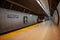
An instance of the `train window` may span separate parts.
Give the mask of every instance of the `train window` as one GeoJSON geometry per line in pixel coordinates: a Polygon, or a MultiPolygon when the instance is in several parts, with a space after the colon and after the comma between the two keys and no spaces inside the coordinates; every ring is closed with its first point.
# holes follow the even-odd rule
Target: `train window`
{"type": "Polygon", "coordinates": [[[10,4],[12,4],[6,1],[3,1],[3,2],[0,7],[8,9],[10,8],[10,4]]]}
{"type": "Polygon", "coordinates": [[[15,10],[17,11],[17,6],[16,5],[12,5],[14,6],[10,9],[15,10]]]}
{"type": "Polygon", "coordinates": [[[28,23],[28,17],[26,16],[23,17],[23,22],[24,24],[28,23]]]}
{"type": "Polygon", "coordinates": [[[25,9],[25,13],[28,13],[30,11],[27,9],[25,9]]]}
{"type": "Polygon", "coordinates": [[[18,11],[23,12],[24,8],[14,5],[13,4],[12,10],[14,10],[18,11]]]}

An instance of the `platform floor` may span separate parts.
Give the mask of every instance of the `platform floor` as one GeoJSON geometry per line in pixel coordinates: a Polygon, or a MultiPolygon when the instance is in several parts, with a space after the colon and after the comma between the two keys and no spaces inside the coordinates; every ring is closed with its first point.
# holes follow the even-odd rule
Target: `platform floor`
{"type": "Polygon", "coordinates": [[[43,22],[29,27],[25,28],[24,29],[15,31],[7,34],[3,35],[0,36],[0,40],[60,40],[60,27],[59,27],[55,25],[50,21],[45,21],[47,22],[43,22]]]}

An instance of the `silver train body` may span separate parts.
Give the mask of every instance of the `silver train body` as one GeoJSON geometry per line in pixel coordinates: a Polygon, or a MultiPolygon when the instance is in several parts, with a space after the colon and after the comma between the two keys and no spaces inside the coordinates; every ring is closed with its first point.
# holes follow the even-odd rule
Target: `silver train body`
{"type": "Polygon", "coordinates": [[[13,30],[25,27],[29,25],[31,25],[38,22],[37,21],[38,16],[26,13],[15,11],[6,9],[0,8],[0,34],[13,30]]]}

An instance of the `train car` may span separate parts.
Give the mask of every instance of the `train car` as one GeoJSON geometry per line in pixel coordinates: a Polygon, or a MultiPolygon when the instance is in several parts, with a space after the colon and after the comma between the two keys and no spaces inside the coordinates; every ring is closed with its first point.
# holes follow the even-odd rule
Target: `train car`
{"type": "Polygon", "coordinates": [[[57,7],[58,15],[58,16],[59,20],[58,18],[59,25],[60,27],[60,1],[57,7]]]}
{"type": "Polygon", "coordinates": [[[53,16],[53,19],[54,23],[58,25],[59,27],[60,25],[60,1],[57,5],[57,6],[54,12],[52,18],[53,16]]]}
{"type": "Polygon", "coordinates": [[[2,34],[13,30],[18,29],[25,27],[29,25],[31,25],[38,22],[37,21],[38,16],[30,14],[17,11],[7,9],[1,8],[0,9],[0,34],[2,34]]]}

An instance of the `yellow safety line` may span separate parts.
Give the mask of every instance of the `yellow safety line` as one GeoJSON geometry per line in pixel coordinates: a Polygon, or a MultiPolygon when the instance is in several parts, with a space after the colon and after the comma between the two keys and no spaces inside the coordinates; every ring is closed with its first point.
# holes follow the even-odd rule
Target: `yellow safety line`
{"type": "Polygon", "coordinates": [[[34,25],[21,29],[13,32],[11,32],[0,36],[0,40],[4,40],[17,34],[21,32],[23,32],[29,29],[36,27],[38,24],[34,25]]]}

